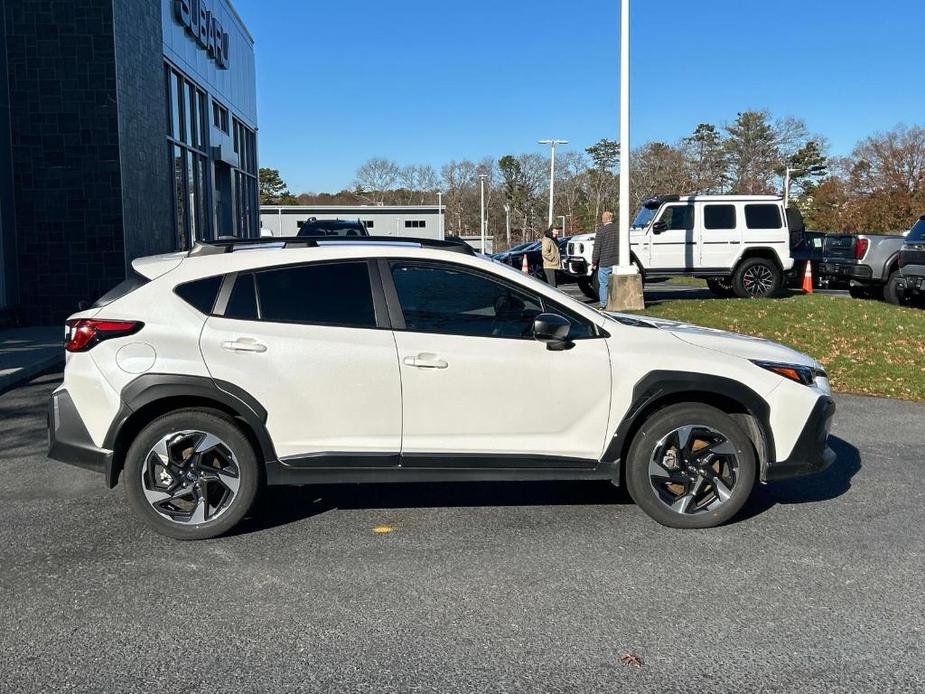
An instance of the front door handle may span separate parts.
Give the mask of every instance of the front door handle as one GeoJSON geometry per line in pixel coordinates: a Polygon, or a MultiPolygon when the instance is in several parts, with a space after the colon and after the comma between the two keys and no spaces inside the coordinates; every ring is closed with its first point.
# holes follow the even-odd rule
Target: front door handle
{"type": "Polygon", "coordinates": [[[222,348],[228,351],[237,352],[262,353],[267,351],[267,346],[249,338],[242,338],[235,341],[226,341],[221,344],[222,348]]]}
{"type": "Polygon", "coordinates": [[[414,356],[408,356],[404,357],[403,362],[406,366],[425,369],[445,369],[449,366],[446,361],[439,358],[433,354],[419,354],[414,356]]]}

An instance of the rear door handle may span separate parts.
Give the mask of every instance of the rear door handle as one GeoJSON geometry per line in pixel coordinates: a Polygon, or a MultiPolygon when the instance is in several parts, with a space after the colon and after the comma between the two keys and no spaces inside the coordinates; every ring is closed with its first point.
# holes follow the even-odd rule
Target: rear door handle
{"type": "Polygon", "coordinates": [[[226,341],[221,344],[222,348],[228,351],[237,352],[262,353],[267,351],[267,346],[249,338],[242,338],[236,341],[226,341]]]}
{"type": "Polygon", "coordinates": [[[439,358],[433,354],[420,354],[413,356],[405,356],[402,362],[407,366],[424,369],[445,369],[449,366],[446,361],[439,358]]]}

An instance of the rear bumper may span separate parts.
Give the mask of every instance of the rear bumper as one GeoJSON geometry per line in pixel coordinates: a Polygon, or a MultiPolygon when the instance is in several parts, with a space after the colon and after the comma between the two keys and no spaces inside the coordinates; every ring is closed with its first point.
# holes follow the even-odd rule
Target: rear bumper
{"type": "Polygon", "coordinates": [[[48,429],[48,458],[106,474],[111,469],[113,452],[109,450],[98,448],[94,443],[67,390],[62,388],[52,393],[49,399],[47,419],[48,429]]]}
{"type": "Polygon", "coordinates": [[[865,281],[873,280],[872,268],[867,265],[847,262],[829,261],[825,261],[819,264],[819,274],[865,281]]]}
{"type": "Polygon", "coordinates": [[[764,481],[774,481],[803,476],[823,471],[835,461],[837,455],[828,445],[828,438],[832,420],[836,409],[834,401],[828,397],[820,397],[813,409],[790,455],[787,459],[767,465],[764,474],[764,481]]]}

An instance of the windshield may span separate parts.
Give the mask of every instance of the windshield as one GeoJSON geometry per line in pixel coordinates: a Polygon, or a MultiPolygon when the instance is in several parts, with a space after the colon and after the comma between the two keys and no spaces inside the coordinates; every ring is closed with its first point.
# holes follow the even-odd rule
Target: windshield
{"type": "Polygon", "coordinates": [[[299,229],[298,236],[304,237],[305,236],[313,237],[322,236],[368,236],[365,226],[360,222],[352,221],[330,220],[318,220],[304,223],[299,229]]]}
{"type": "Polygon", "coordinates": [[[653,209],[644,206],[640,209],[632,223],[630,228],[643,228],[648,226],[657,213],[658,209],[653,209]]]}
{"type": "Polygon", "coordinates": [[[909,243],[925,243],[925,217],[921,217],[915,224],[910,231],[906,239],[909,243]]]}

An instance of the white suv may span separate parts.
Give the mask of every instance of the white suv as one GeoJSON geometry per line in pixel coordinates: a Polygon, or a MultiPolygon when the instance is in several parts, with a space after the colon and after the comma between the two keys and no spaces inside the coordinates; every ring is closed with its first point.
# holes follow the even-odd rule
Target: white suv
{"type": "MultiPolygon", "coordinates": [[[[796,209],[785,210],[782,198],[774,196],[723,196],[703,195],[682,197],[674,195],[647,199],[632,223],[630,237],[632,260],[647,278],[683,275],[706,278],[711,290],[722,296],[761,297],[773,294],[781,287],[784,277],[793,266],[790,250],[792,234],[803,234],[802,218],[796,209]]],[[[591,298],[598,298],[598,279],[591,266],[595,234],[583,234],[570,239],[563,264],[566,271],[575,276],[582,291],[591,298]]]]}
{"type": "Polygon", "coordinates": [[[826,440],[834,406],[825,374],[813,359],[768,341],[646,318],[601,313],[510,267],[475,255],[466,244],[444,241],[361,238],[332,240],[298,238],[200,244],[190,251],[135,260],[133,277],[68,321],[64,383],[52,394],[49,410],[49,457],[100,471],[111,488],[121,477],[133,510],[154,529],[175,538],[206,538],[225,532],[244,517],[261,485],[412,481],[598,479],[626,485],[639,506],[661,524],[683,528],[713,527],[741,509],[757,478],[764,482],[820,470],[835,458],[826,440]]]}

